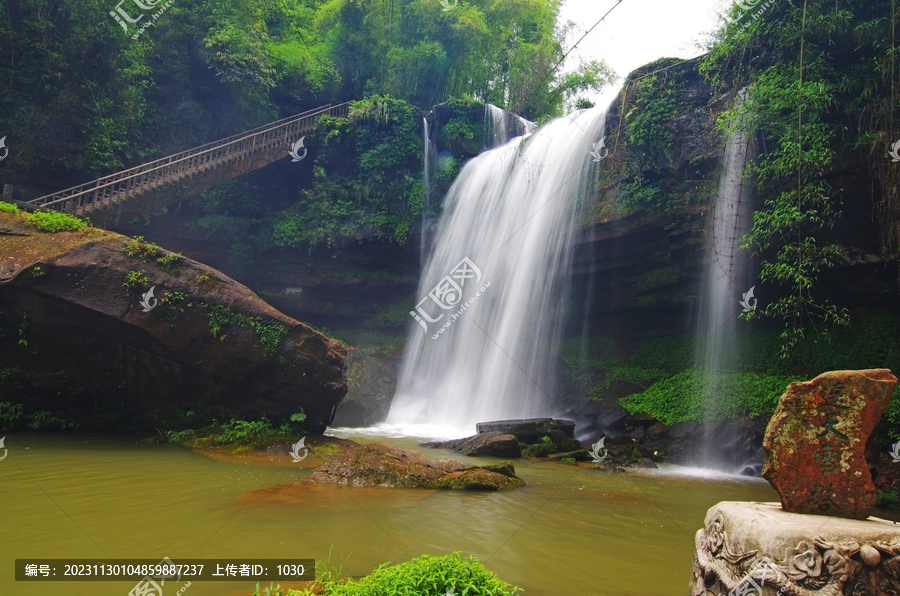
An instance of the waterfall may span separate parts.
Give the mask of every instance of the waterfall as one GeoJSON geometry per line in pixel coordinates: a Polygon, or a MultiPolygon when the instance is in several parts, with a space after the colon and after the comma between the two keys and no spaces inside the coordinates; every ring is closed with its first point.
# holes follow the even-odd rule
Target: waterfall
{"type": "Polygon", "coordinates": [[[603,133],[606,112],[585,109],[547,124],[535,133],[479,155],[465,166],[447,194],[434,247],[421,276],[410,332],[398,378],[398,387],[387,422],[391,424],[427,424],[448,426],[470,435],[477,421],[551,415],[550,399],[556,384],[552,351],[559,338],[565,307],[578,206],[586,196],[593,167],[590,150],[603,133]]]}
{"type": "Polygon", "coordinates": [[[423,118],[423,179],[422,220],[420,234],[420,263],[424,264],[426,248],[428,244],[428,237],[432,231],[428,217],[431,210],[430,183],[436,149],[434,141],[430,137],[428,118],[426,114],[423,118]]]}
{"type": "Polygon", "coordinates": [[[502,109],[492,104],[485,104],[485,137],[483,145],[487,150],[504,145],[509,142],[512,138],[532,133],[535,127],[533,123],[517,115],[502,109]]]}
{"type": "MultiPolygon", "coordinates": [[[[739,302],[744,294],[754,285],[748,251],[740,248],[741,238],[750,230],[753,208],[753,184],[744,179],[743,170],[755,151],[750,133],[740,124],[727,134],[711,226],[711,251],[706,262],[702,288],[698,335],[697,365],[703,375],[704,402],[708,407],[715,401],[718,377],[724,372],[735,370],[738,364],[736,357],[738,316],[743,310],[739,302]]],[[[710,441],[706,441],[706,452],[703,465],[715,466],[711,451],[715,446],[709,445],[710,441]]],[[[742,89],[735,99],[736,106],[742,103],[745,93],[742,89]]]]}

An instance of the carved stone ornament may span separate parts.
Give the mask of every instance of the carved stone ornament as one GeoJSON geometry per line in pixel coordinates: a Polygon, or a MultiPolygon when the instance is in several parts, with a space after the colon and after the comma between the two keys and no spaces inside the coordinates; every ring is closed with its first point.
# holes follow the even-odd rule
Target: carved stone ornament
{"type": "Polygon", "coordinates": [[[691,596],[900,596],[900,524],[872,517],[864,521],[784,512],[779,503],[721,502],[708,511],[703,529],[697,532],[694,566],[689,592],[691,596]]]}

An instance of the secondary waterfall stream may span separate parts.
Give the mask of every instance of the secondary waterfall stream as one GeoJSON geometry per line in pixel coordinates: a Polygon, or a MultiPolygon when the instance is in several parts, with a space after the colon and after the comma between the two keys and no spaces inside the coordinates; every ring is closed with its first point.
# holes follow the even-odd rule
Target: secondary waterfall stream
{"type": "MultiPolygon", "coordinates": [[[[711,251],[707,260],[703,280],[698,331],[699,340],[696,361],[703,375],[703,397],[707,408],[711,407],[717,397],[721,373],[737,370],[737,332],[738,314],[756,305],[756,298],[749,295],[753,284],[748,250],[740,248],[741,241],[750,229],[753,211],[753,186],[744,176],[745,166],[753,159],[756,149],[751,135],[739,121],[726,138],[711,228],[711,251]],[[740,302],[743,295],[748,306],[742,307],[740,302]]],[[[747,453],[747,445],[712,445],[708,436],[701,464],[705,467],[742,467],[747,453]],[[730,462],[724,462],[722,455],[735,458],[730,462]]],[[[744,93],[742,89],[735,99],[737,105],[743,101],[744,93]]]]}
{"type": "Polygon", "coordinates": [[[553,414],[550,401],[555,385],[553,348],[559,337],[561,320],[565,313],[568,273],[579,205],[586,194],[593,166],[590,150],[604,131],[605,111],[583,110],[544,125],[536,132],[479,155],[465,166],[447,194],[434,245],[420,280],[417,302],[411,310],[413,320],[388,424],[437,424],[471,434],[477,421],[553,414]]]}

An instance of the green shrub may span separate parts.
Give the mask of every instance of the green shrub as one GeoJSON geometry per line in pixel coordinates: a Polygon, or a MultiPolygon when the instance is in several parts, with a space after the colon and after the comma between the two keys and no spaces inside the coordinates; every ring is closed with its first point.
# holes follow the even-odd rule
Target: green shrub
{"type": "Polygon", "coordinates": [[[5,431],[18,429],[23,417],[23,406],[20,404],[9,402],[0,402],[0,429],[5,431]]]}
{"type": "Polygon", "coordinates": [[[41,410],[33,413],[28,416],[27,428],[32,431],[43,430],[76,430],[80,427],[78,423],[70,419],[57,416],[49,411],[41,410]]]}
{"type": "MultiPolygon", "coordinates": [[[[342,580],[328,579],[323,582],[326,596],[444,596],[452,589],[456,595],[501,596],[513,596],[521,590],[504,582],[473,557],[463,559],[459,552],[442,556],[423,555],[406,562],[391,566],[384,564],[363,578],[342,580]]],[[[305,596],[313,594],[309,590],[298,592],[296,596],[305,596]]]]}
{"type": "Polygon", "coordinates": [[[14,213],[18,211],[18,207],[13,204],[0,201],[0,212],[14,213]]]}
{"type": "Polygon", "coordinates": [[[267,431],[272,430],[271,422],[264,418],[257,421],[249,421],[232,419],[229,423],[223,426],[223,431],[216,438],[217,442],[224,444],[237,442],[250,438],[257,438],[267,431]]]}
{"type": "Polygon", "coordinates": [[[80,231],[87,227],[87,223],[80,218],[67,214],[54,211],[34,211],[36,212],[26,214],[24,218],[25,224],[36,228],[40,231],[54,233],[64,231],[80,231]]]}

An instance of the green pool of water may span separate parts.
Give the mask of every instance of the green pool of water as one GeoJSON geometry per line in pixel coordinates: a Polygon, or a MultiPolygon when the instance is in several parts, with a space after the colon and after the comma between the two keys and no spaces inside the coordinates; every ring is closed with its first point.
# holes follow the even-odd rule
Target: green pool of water
{"type": "MultiPolygon", "coordinates": [[[[9,435],[5,441],[10,455],[0,463],[0,595],[126,596],[136,582],[25,583],[12,580],[15,558],[172,558],[328,558],[350,575],[364,575],[382,562],[400,562],[422,554],[442,554],[458,550],[475,556],[504,579],[524,589],[527,596],[571,595],[648,596],[686,593],[693,556],[693,538],[711,504],[725,500],[777,501],[777,493],[759,479],[690,477],[653,471],[616,474],[558,464],[516,461],[516,469],[529,486],[502,494],[331,487],[274,488],[303,474],[315,460],[293,463],[288,455],[244,461],[217,461],[174,446],[137,443],[133,439],[76,435],[9,435]]],[[[184,595],[250,596],[253,581],[221,583],[193,582],[184,595]]],[[[417,444],[413,439],[384,439],[404,447],[417,444]]],[[[446,456],[445,452],[428,452],[431,457],[446,456]]],[[[165,596],[178,592],[167,586],[165,596]]]]}

